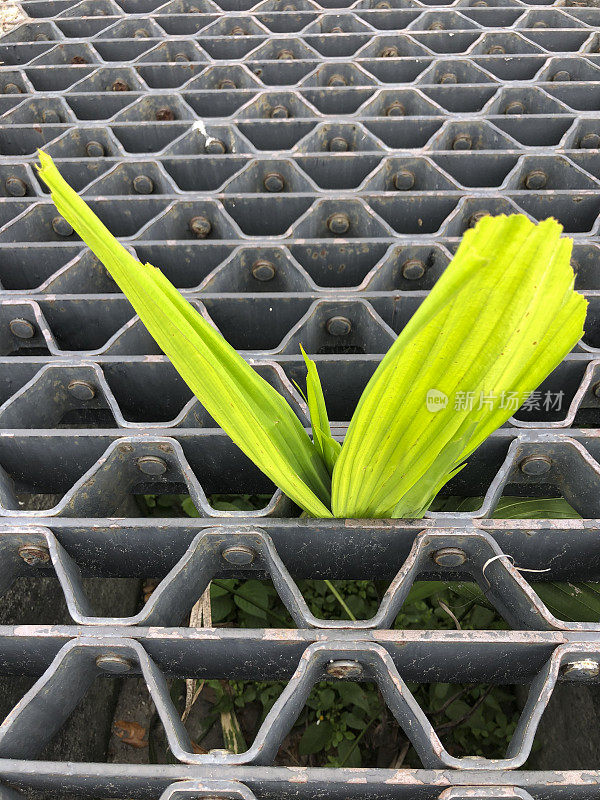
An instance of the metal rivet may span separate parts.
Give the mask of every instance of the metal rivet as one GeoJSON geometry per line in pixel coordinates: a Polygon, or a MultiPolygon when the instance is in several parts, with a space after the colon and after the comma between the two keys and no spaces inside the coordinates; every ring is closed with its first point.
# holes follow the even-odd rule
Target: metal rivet
{"type": "Polygon", "coordinates": [[[128,83],[122,79],[118,79],[113,82],[111,86],[111,90],[115,92],[127,92],[131,91],[130,87],[128,83]]]}
{"type": "Polygon", "coordinates": [[[487,50],[488,54],[495,55],[505,54],[506,52],[505,48],[501,45],[494,45],[487,50]]]}
{"type": "Polygon", "coordinates": [[[386,58],[390,58],[399,57],[399,49],[395,46],[385,47],[381,52],[381,57],[386,58]]]}
{"type": "Polygon", "coordinates": [[[226,145],[221,139],[212,138],[207,140],[205,144],[204,149],[206,153],[215,154],[222,154],[226,153],[226,145]]]}
{"type": "Polygon", "coordinates": [[[397,101],[393,101],[387,108],[385,112],[387,116],[405,116],[405,108],[401,102],[397,101]]]}
{"type": "Polygon", "coordinates": [[[347,81],[343,75],[337,74],[333,74],[326,84],[330,87],[338,87],[347,85],[347,81]]]}
{"type": "Polygon", "coordinates": [[[580,147],[587,149],[596,149],[600,148],[600,134],[594,133],[587,133],[580,141],[580,147]]]}
{"type": "Polygon", "coordinates": [[[47,547],[36,545],[24,545],[19,548],[18,553],[25,563],[31,566],[44,563],[48,563],[50,560],[50,554],[47,547]]]}
{"type": "Polygon", "coordinates": [[[420,259],[408,259],[402,267],[402,276],[408,280],[417,280],[423,277],[425,273],[425,265],[420,259]]]}
{"type": "Polygon", "coordinates": [[[363,672],[362,666],[356,661],[341,660],[339,661],[334,661],[327,665],[326,671],[329,676],[338,679],[348,679],[357,678],[361,676],[363,672]]]}
{"type": "Polygon", "coordinates": [[[488,2],[487,4],[486,0],[478,0],[472,4],[475,7],[488,7],[488,2]]]}
{"type": "Polygon", "coordinates": [[[18,338],[23,339],[30,339],[34,337],[35,333],[35,326],[29,321],[22,318],[15,318],[9,322],[9,328],[12,334],[18,338]]]}
{"type": "Polygon", "coordinates": [[[149,194],[153,192],[154,188],[154,184],[152,180],[149,176],[145,175],[136,175],[133,180],[132,183],[134,191],[139,194],[149,194]]]}
{"type": "Polygon", "coordinates": [[[598,660],[590,658],[586,658],[563,664],[561,668],[563,675],[568,675],[572,677],[592,678],[597,677],[600,673],[600,663],[598,660]]]}
{"type": "Polygon", "coordinates": [[[391,9],[391,4],[388,2],[383,1],[385,2],[380,2],[374,7],[377,9],[391,9]]]}
{"type": "Polygon", "coordinates": [[[21,179],[15,176],[11,176],[6,180],[5,185],[6,190],[9,195],[17,197],[21,197],[26,195],[27,191],[27,184],[21,179]]]}
{"type": "Polygon", "coordinates": [[[48,124],[53,124],[60,123],[61,119],[58,113],[55,110],[50,109],[43,111],[41,115],[43,123],[48,124]]]}
{"type": "Polygon", "coordinates": [[[452,143],[452,150],[470,150],[472,147],[472,138],[469,134],[463,133],[455,137],[452,143]]]}
{"type": "Polygon", "coordinates": [[[458,79],[456,73],[448,72],[441,75],[439,82],[441,84],[458,84],[458,79]]]}
{"type": "Polygon", "coordinates": [[[328,333],[333,336],[346,336],[350,334],[352,327],[350,320],[343,316],[335,316],[326,321],[326,329],[328,333]]]}
{"type": "Polygon", "coordinates": [[[432,31],[438,31],[445,30],[445,27],[442,21],[435,21],[430,25],[428,29],[432,31]]]}
{"type": "Polygon", "coordinates": [[[143,474],[151,476],[159,476],[164,474],[167,470],[167,463],[162,459],[156,456],[148,455],[140,457],[137,461],[138,468],[143,474]]]}
{"type": "Polygon", "coordinates": [[[559,70],[552,76],[551,80],[555,82],[566,82],[571,80],[571,76],[569,72],[565,70],[559,70]]]}
{"type": "Polygon", "coordinates": [[[4,93],[9,94],[18,94],[22,93],[22,92],[21,88],[17,85],[13,83],[7,83],[4,87],[4,93]]]}
{"type": "Polygon", "coordinates": [[[203,216],[196,216],[189,220],[189,229],[197,238],[202,239],[207,238],[212,230],[212,226],[210,220],[203,216]]]}
{"type": "Polygon", "coordinates": [[[238,26],[234,26],[231,31],[230,35],[235,36],[244,35],[247,33],[246,32],[242,27],[238,26]]]}
{"type": "Polygon", "coordinates": [[[270,118],[288,118],[290,115],[289,111],[286,106],[280,105],[276,105],[278,106],[273,107],[270,113],[270,118]]]}
{"type": "Polygon", "coordinates": [[[68,385],[68,391],[72,396],[81,401],[90,401],[95,397],[96,391],[93,385],[87,381],[79,380],[73,380],[68,385]]]}
{"type": "Polygon", "coordinates": [[[520,464],[520,468],[523,473],[529,476],[538,476],[546,474],[550,471],[552,464],[551,459],[544,455],[533,455],[523,459],[520,464]]]}
{"type": "Polygon", "coordinates": [[[232,79],[224,79],[218,83],[217,88],[221,90],[225,90],[236,89],[237,87],[235,83],[232,79]]]}
{"type": "Polygon", "coordinates": [[[291,4],[288,4],[282,8],[282,11],[287,12],[293,12],[297,10],[295,6],[291,4]]]}
{"type": "Polygon", "coordinates": [[[155,119],[158,121],[171,121],[175,120],[175,113],[171,108],[167,107],[163,107],[158,109],[155,115],[155,119]]]}
{"type": "Polygon", "coordinates": [[[292,51],[288,49],[283,49],[278,53],[277,58],[279,60],[293,60],[295,57],[292,51]]]}
{"type": "Polygon", "coordinates": [[[506,114],[515,115],[519,115],[524,114],[526,110],[524,104],[520,101],[512,101],[505,107],[504,112],[506,114]]]}
{"type": "Polygon", "coordinates": [[[99,142],[93,140],[88,142],[85,148],[86,153],[88,157],[103,157],[105,154],[105,149],[103,145],[99,142]]]}
{"type": "Polygon", "coordinates": [[[345,152],[349,150],[349,145],[348,141],[344,138],[340,136],[336,136],[331,139],[329,143],[329,150],[333,152],[345,152]]]}
{"type": "Polygon", "coordinates": [[[266,191],[275,193],[280,192],[284,189],[285,185],[285,181],[283,177],[280,173],[275,172],[271,172],[266,175],[263,182],[263,185],[266,191]]]}
{"type": "Polygon", "coordinates": [[[490,212],[486,210],[480,210],[471,215],[468,222],[468,227],[472,228],[482,219],[487,216],[490,216],[490,212]]]}
{"type": "Polygon", "coordinates": [[[432,557],[436,564],[443,567],[457,567],[462,565],[467,561],[467,556],[464,550],[454,547],[445,547],[433,553],[432,557]]]}
{"type": "Polygon", "coordinates": [[[181,63],[186,63],[190,61],[189,57],[184,53],[176,53],[174,57],[174,62],[181,63]]]}
{"type": "Polygon", "coordinates": [[[592,388],[593,393],[596,397],[600,398],[600,382],[597,382],[592,388]]]}
{"type": "Polygon", "coordinates": [[[61,216],[57,216],[52,219],[51,224],[53,231],[58,235],[62,237],[66,237],[71,236],[74,232],[73,227],[61,216]]]}
{"type": "Polygon", "coordinates": [[[251,564],[254,560],[256,556],[256,552],[251,548],[244,545],[237,545],[226,548],[222,553],[223,559],[229,563],[238,566],[243,566],[251,564]]]}
{"type": "Polygon", "coordinates": [[[44,33],[40,33],[35,36],[35,41],[50,41],[50,37],[44,33]]]}
{"type": "Polygon", "coordinates": [[[336,34],[340,34],[344,33],[343,29],[339,26],[332,27],[331,32],[331,33],[336,34]]]}
{"type": "Polygon", "coordinates": [[[137,29],[134,33],[134,38],[149,38],[149,33],[146,29],[140,28],[141,29],[137,29]]]}
{"type": "Polygon", "coordinates": [[[267,282],[273,279],[275,276],[276,271],[274,266],[270,261],[261,259],[261,260],[256,261],[252,267],[252,276],[257,280],[263,282],[267,282]]]}
{"type": "Polygon", "coordinates": [[[350,229],[350,220],[346,214],[337,212],[331,215],[327,221],[327,227],[332,234],[339,235],[343,235],[350,229]]]}
{"type": "Polygon", "coordinates": [[[403,169],[394,174],[393,183],[394,187],[399,191],[408,191],[414,187],[415,183],[415,176],[410,170],[403,169]]]}
{"type": "Polygon", "coordinates": [[[541,170],[533,170],[527,174],[525,180],[525,185],[527,189],[536,190],[542,189],[546,186],[547,180],[547,174],[541,170]]]}
{"type": "Polygon", "coordinates": [[[95,662],[97,666],[104,671],[114,674],[124,674],[130,672],[132,668],[131,662],[122,656],[115,654],[105,654],[97,657],[95,662]]]}
{"type": "Polygon", "coordinates": [[[539,29],[546,28],[549,26],[543,21],[538,21],[534,23],[532,27],[535,29],[539,29]]]}
{"type": "Polygon", "coordinates": [[[81,56],[74,56],[71,60],[70,64],[75,65],[83,65],[89,63],[86,59],[81,56]]]}

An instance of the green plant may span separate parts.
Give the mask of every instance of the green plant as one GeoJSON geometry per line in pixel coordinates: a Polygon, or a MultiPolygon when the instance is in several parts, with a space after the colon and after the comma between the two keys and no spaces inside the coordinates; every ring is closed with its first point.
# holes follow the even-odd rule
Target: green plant
{"type": "Polygon", "coordinates": [[[551,218],[536,225],[522,215],[486,217],[465,234],[453,260],[385,356],[363,392],[341,447],[332,437],[316,365],[304,354],[308,370],[307,394],[313,432],[313,441],[283,397],[254,371],[156,268],[140,263],[123,248],[75,191],[66,183],[47,154],[40,152],[40,176],[50,188],[55,206],[107,268],[163,351],[214,419],[251,460],[302,509],[313,517],[421,517],[440,490],[464,465],[465,459],[514,412],[503,400],[508,393],[525,398],[543,381],[582,335],[587,301],[573,289],[574,277],[570,264],[572,241],[561,237],[562,227],[551,218]],[[446,401],[458,392],[491,398],[476,408],[457,408],[446,401]],[[431,409],[427,401],[432,392],[447,403],[431,409]]]}

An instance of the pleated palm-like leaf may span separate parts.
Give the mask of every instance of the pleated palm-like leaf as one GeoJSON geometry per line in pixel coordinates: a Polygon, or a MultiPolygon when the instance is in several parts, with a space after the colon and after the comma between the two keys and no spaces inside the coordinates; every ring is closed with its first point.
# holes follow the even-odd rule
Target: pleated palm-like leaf
{"type": "Polygon", "coordinates": [[[563,228],[552,218],[536,225],[521,215],[482,218],[474,229],[467,231],[452,262],[391,347],[365,389],[354,414],[332,476],[332,509],[336,517],[421,517],[441,487],[460,469],[467,457],[515,412],[505,398],[516,392],[523,401],[563,359],[583,333],[587,301],[573,290],[574,276],[570,266],[571,240],[559,238],[563,228]],[[428,399],[431,395],[448,401],[428,408],[428,399]],[[472,408],[469,402],[457,403],[457,398],[473,398],[472,408]]]}
{"type": "Polygon", "coordinates": [[[240,448],[276,485],[309,514],[316,517],[330,517],[330,476],[319,454],[296,415],[281,395],[251,368],[212,326],[206,322],[159,270],[148,264],[142,265],[123,248],[86,204],[64,180],[47,154],[40,152],[40,176],[49,187],[57,209],[106,267],[160,347],[190,388],[214,419],[240,448]]]}

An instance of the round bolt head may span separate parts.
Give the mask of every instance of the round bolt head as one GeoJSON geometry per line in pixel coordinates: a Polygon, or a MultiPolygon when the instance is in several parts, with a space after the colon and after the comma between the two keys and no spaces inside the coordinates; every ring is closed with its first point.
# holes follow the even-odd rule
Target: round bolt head
{"type": "Polygon", "coordinates": [[[32,566],[50,562],[50,554],[47,547],[38,545],[24,545],[19,548],[18,553],[24,562],[32,566]]]}
{"type": "Polygon", "coordinates": [[[593,393],[595,397],[600,398],[600,382],[598,382],[593,385],[592,390],[593,393]]]}
{"type": "Polygon", "coordinates": [[[9,196],[20,197],[25,196],[27,192],[27,184],[21,179],[15,176],[12,176],[6,179],[5,188],[9,196]]]}
{"type": "Polygon", "coordinates": [[[336,679],[355,679],[363,675],[363,667],[357,661],[343,660],[338,661],[333,661],[326,666],[326,671],[329,676],[336,679]]]}
{"type": "Polygon", "coordinates": [[[529,476],[539,476],[547,474],[550,470],[552,465],[551,459],[544,455],[530,455],[521,461],[520,466],[521,472],[529,476]]]}
{"type": "Polygon", "coordinates": [[[132,91],[128,83],[122,79],[118,79],[113,82],[111,86],[111,90],[115,92],[127,92],[132,91]]]}
{"type": "Polygon", "coordinates": [[[497,55],[505,54],[506,52],[505,48],[503,46],[499,45],[494,45],[488,49],[488,54],[494,55],[499,54],[497,55]]]}
{"type": "Polygon", "coordinates": [[[473,228],[479,221],[485,217],[490,215],[489,211],[485,210],[480,210],[471,215],[468,222],[468,227],[473,228]]]}
{"type": "Polygon", "coordinates": [[[348,141],[344,138],[340,136],[336,136],[331,139],[329,143],[329,150],[332,152],[345,152],[350,149],[348,141]]]}
{"type": "Polygon", "coordinates": [[[62,237],[67,237],[73,235],[74,231],[71,225],[61,216],[57,216],[52,219],[51,224],[53,231],[58,235],[62,237]]]}
{"type": "Polygon", "coordinates": [[[445,72],[447,73],[442,74],[439,80],[439,84],[458,84],[458,79],[455,73],[449,72],[445,72]]]}
{"type": "Polygon", "coordinates": [[[189,220],[189,229],[194,236],[199,239],[204,239],[208,237],[211,232],[212,228],[210,220],[203,216],[196,216],[189,220]]]}
{"type": "Polygon", "coordinates": [[[435,21],[429,26],[429,30],[434,31],[438,31],[445,30],[445,28],[444,24],[440,21],[435,21]]]}
{"type": "Polygon", "coordinates": [[[154,118],[158,121],[174,121],[176,117],[174,112],[171,108],[167,107],[161,107],[156,113],[154,118]]]}
{"type": "Polygon", "coordinates": [[[12,83],[7,83],[4,87],[4,93],[9,94],[20,94],[22,91],[20,87],[16,84],[12,83]]]}
{"type": "Polygon", "coordinates": [[[226,145],[221,139],[211,138],[206,141],[204,148],[204,151],[209,154],[222,154],[226,153],[226,145]]]}
{"type": "Polygon", "coordinates": [[[263,185],[266,191],[274,193],[280,192],[284,189],[285,185],[285,181],[283,177],[280,173],[274,172],[270,172],[264,177],[263,185]]]}
{"type": "Polygon", "coordinates": [[[143,175],[137,175],[133,180],[132,184],[135,192],[139,194],[151,194],[154,190],[154,184],[152,180],[149,176],[143,175]]]}
{"type": "Polygon", "coordinates": [[[472,147],[472,138],[469,134],[463,133],[455,137],[452,143],[452,150],[470,150],[472,147]]]}
{"type": "Polygon", "coordinates": [[[489,4],[485,1],[487,0],[476,0],[473,4],[474,7],[487,7],[488,5],[489,4]]]}
{"type": "Polygon", "coordinates": [[[140,28],[134,32],[134,38],[149,38],[149,33],[146,29],[140,28]]]}
{"type": "Polygon", "coordinates": [[[589,133],[584,135],[580,141],[580,147],[586,149],[600,149],[600,134],[594,133],[589,133]]]}
{"type": "Polygon", "coordinates": [[[276,271],[274,266],[269,260],[259,259],[252,267],[252,276],[257,280],[263,282],[267,282],[273,279],[275,276],[276,271]]]}
{"type": "Polygon", "coordinates": [[[350,334],[352,327],[350,320],[343,316],[333,316],[326,323],[326,329],[328,333],[333,336],[346,336],[350,334]]]}
{"type": "Polygon", "coordinates": [[[143,474],[155,477],[163,475],[167,470],[167,465],[165,461],[157,456],[148,455],[140,457],[137,461],[138,468],[143,474]]]}
{"type": "Polygon", "coordinates": [[[399,116],[405,116],[405,108],[401,102],[397,101],[393,101],[388,107],[385,112],[386,116],[390,117],[399,116]]]}
{"type": "Polygon", "coordinates": [[[190,61],[189,57],[184,53],[176,53],[174,57],[174,62],[181,63],[186,63],[190,61]]]}
{"type": "Polygon", "coordinates": [[[87,381],[79,380],[73,380],[68,385],[68,391],[73,397],[81,401],[90,401],[95,397],[96,391],[93,385],[87,381]]]}
{"type": "Polygon", "coordinates": [[[295,57],[292,51],[288,49],[283,49],[278,53],[277,58],[279,60],[294,60],[295,57]]]}
{"type": "Polygon", "coordinates": [[[333,74],[326,84],[330,87],[339,87],[347,85],[347,81],[343,75],[337,74],[333,74]]]}
{"type": "Polygon", "coordinates": [[[336,27],[332,27],[331,32],[333,34],[340,34],[344,33],[343,29],[339,26],[334,26],[336,27]]]}
{"type": "Polygon", "coordinates": [[[525,188],[532,190],[539,190],[545,188],[547,181],[547,174],[541,170],[533,170],[528,173],[525,179],[525,188]]]}
{"type": "Polygon", "coordinates": [[[435,563],[442,567],[457,567],[462,565],[466,562],[467,558],[465,551],[459,548],[451,547],[445,547],[433,553],[432,556],[435,563]]]}
{"type": "Polygon", "coordinates": [[[42,122],[45,124],[57,124],[62,121],[58,113],[51,109],[49,109],[42,112],[42,122]]]}
{"type": "Polygon", "coordinates": [[[508,104],[504,109],[504,113],[508,115],[521,115],[526,113],[525,105],[520,101],[513,101],[508,104]]]}
{"type": "Polygon", "coordinates": [[[86,153],[88,157],[103,157],[105,154],[105,149],[103,145],[99,142],[93,140],[88,142],[85,148],[86,153]]]}
{"type": "Polygon", "coordinates": [[[225,79],[218,83],[217,89],[225,90],[236,89],[237,87],[234,81],[230,79],[225,79]]]}
{"type": "Polygon", "coordinates": [[[401,273],[403,277],[408,280],[417,280],[423,277],[425,273],[425,265],[420,259],[410,259],[403,264],[401,273]]]}
{"type": "Polygon", "coordinates": [[[230,35],[235,36],[245,35],[246,31],[240,26],[234,26],[231,31],[230,35]]]}
{"type": "Polygon", "coordinates": [[[381,52],[381,57],[386,58],[390,58],[399,57],[399,49],[395,46],[385,47],[381,52]]]}
{"type": "Polygon", "coordinates": [[[600,662],[593,658],[583,658],[578,660],[564,663],[561,668],[562,674],[571,678],[596,678],[600,673],[600,662]]]}
{"type": "Polygon", "coordinates": [[[35,333],[35,326],[29,321],[22,318],[15,318],[9,322],[9,329],[14,336],[20,339],[30,339],[34,337],[35,333]]]}
{"type": "Polygon", "coordinates": [[[538,21],[534,23],[532,27],[535,29],[539,29],[546,28],[548,27],[547,23],[543,21],[538,21]]]}
{"type": "Polygon", "coordinates": [[[50,40],[49,36],[43,33],[40,33],[35,36],[35,41],[50,41],[50,40]]]}
{"type": "Polygon", "coordinates": [[[222,553],[222,558],[230,564],[238,566],[245,566],[251,564],[254,560],[256,556],[256,552],[251,548],[244,545],[237,545],[226,548],[222,553]]]}
{"type": "Polygon", "coordinates": [[[124,674],[130,672],[132,668],[132,664],[129,660],[122,656],[117,654],[107,654],[96,657],[96,666],[104,671],[113,674],[124,674]]]}
{"type": "Polygon", "coordinates": [[[376,4],[375,8],[378,9],[391,9],[391,4],[388,2],[383,1],[385,2],[380,2],[376,4]]]}
{"type": "Polygon", "coordinates": [[[396,190],[401,191],[409,191],[415,186],[415,176],[410,170],[402,169],[395,174],[393,180],[393,184],[396,190]]]}
{"type": "Polygon", "coordinates": [[[565,70],[559,70],[553,75],[551,80],[554,82],[566,82],[571,80],[571,76],[569,72],[565,70]]]}
{"type": "Polygon", "coordinates": [[[337,212],[331,215],[327,221],[327,227],[332,234],[336,235],[342,235],[349,231],[350,225],[350,220],[346,214],[337,212]]]}
{"type": "Polygon", "coordinates": [[[276,119],[289,118],[290,116],[289,110],[285,106],[281,105],[277,105],[272,108],[270,113],[270,117],[276,119]]]}

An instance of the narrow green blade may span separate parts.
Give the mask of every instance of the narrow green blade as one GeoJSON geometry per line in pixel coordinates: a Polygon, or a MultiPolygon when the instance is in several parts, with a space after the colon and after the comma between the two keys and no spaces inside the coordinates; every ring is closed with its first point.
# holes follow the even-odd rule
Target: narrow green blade
{"type": "Polygon", "coordinates": [[[47,154],[40,152],[40,176],[49,187],[57,209],[106,267],[158,344],[190,388],[214,419],[249,458],[295,502],[309,514],[316,517],[330,517],[330,478],[324,463],[297,416],[279,393],[253,370],[211,325],[206,322],[160,271],[148,264],[142,265],[121,246],[86,204],[64,180],[47,154]]]}
{"type": "Polygon", "coordinates": [[[560,238],[562,227],[553,219],[535,225],[522,215],[486,217],[465,235],[451,264],[391,347],[367,385],[351,421],[347,435],[332,476],[332,508],[335,516],[362,517],[421,517],[440,487],[458,470],[466,457],[494,430],[503,424],[515,411],[504,399],[516,393],[521,403],[560,362],[582,335],[587,301],[573,290],[574,275],[570,266],[571,240],[560,238]],[[471,397],[474,403],[459,405],[458,399],[471,397]]]}
{"type": "Polygon", "coordinates": [[[326,408],[322,387],[315,362],[309,358],[301,345],[299,345],[307,368],[307,403],[309,407],[314,444],[331,475],[341,449],[340,443],[331,436],[330,424],[326,408]]]}

